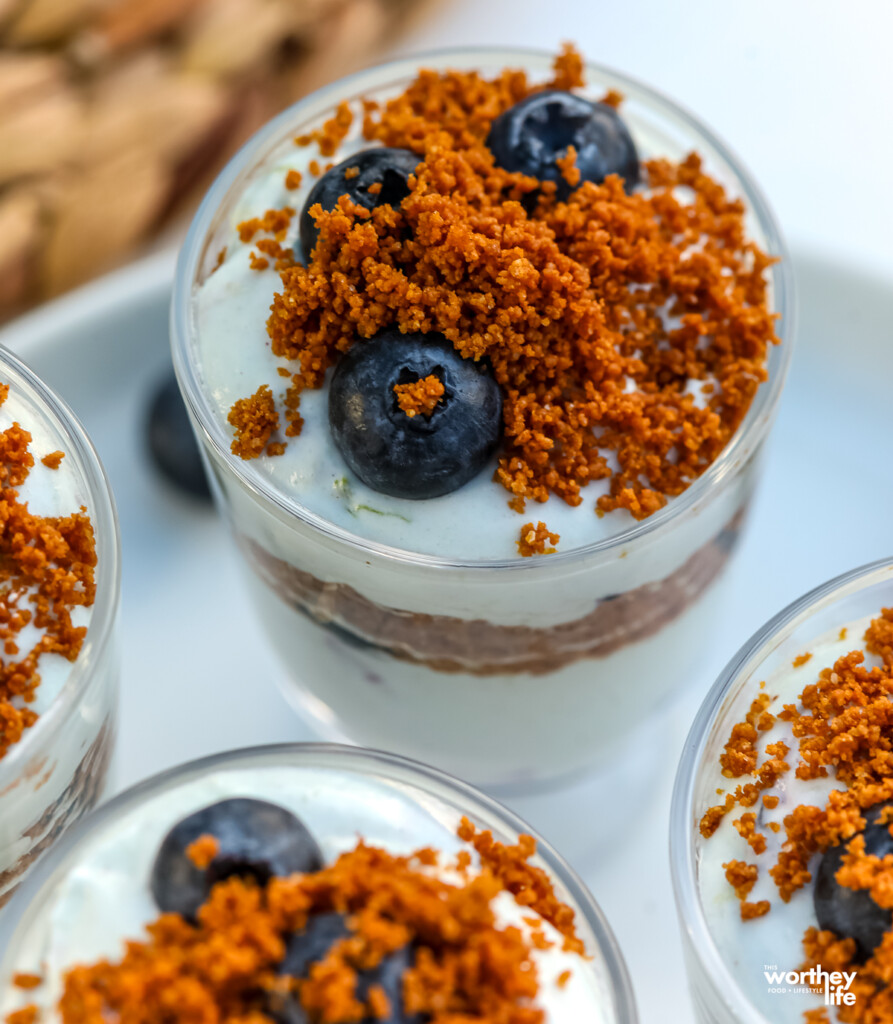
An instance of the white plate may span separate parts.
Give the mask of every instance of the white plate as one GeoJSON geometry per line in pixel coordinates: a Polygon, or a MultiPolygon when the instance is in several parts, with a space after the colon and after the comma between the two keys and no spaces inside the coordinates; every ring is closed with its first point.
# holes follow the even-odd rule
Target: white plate
{"type": "MultiPolygon", "coordinates": [[[[113,786],[118,789],[176,763],[226,748],[311,737],[310,729],[297,719],[272,682],[279,667],[267,649],[242,592],[235,555],[216,516],[169,491],[146,461],[142,419],[147,396],[168,364],[167,302],[174,255],[165,252],[76,292],[4,329],[0,337],[70,402],[96,443],[118,499],[124,551],[123,606],[124,669],[120,739],[113,786]]],[[[651,782],[652,800],[631,807],[626,787],[616,801],[630,820],[594,865],[580,857],[577,864],[611,921],[630,967],[644,1024],[690,1019],[667,862],[667,814],[676,758],[699,699],[738,646],[773,613],[814,585],[842,571],[891,553],[893,402],[889,401],[893,372],[893,282],[872,279],[802,256],[794,260],[800,287],[801,321],[798,349],[749,527],[730,567],[724,621],[716,637],[706,637],[701,670],[662,725],[669,754],[651,782]]],[[[541,797],[518,804],[564,850],[599,826],[579,799],[541,797]]]]}

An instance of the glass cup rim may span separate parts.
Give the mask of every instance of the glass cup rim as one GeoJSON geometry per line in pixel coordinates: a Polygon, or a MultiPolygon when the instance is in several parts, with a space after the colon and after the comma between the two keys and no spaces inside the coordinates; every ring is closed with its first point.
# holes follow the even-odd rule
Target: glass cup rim
{"type": "Polygon", "coordinates": [[[693,812],[694,793],[700,763],[716,717],[739,681],[749,677],[783,638],[823,609],[852,594],[887,580],[893,581],[893,558],[883,558],[843,573],[817,586],[788,605],[771,618],[746,641],[727,664],[707,694],[697,713],[686,738],[675,779],[670,811],[670,862],[673,888],[680,925],[704,970],[723,993],[734,1019],[750,1024],[772,1024],[749,1001],[726,966],[709,930],[698,893],[693,812]]]}
{"type": "MultiPolygon", "coordinates": [[[[7,941],[26,918],[31,903],[60,863],[87,837],[118,814],[136,808],[141,802],[171,785],[195,779],[220,767],[229,767],[261,758],[272,758],[285,763],[344,760],[349,764],[368,764],[408,773],[423,788],[433,782],[465,800],[471,815],[477,811],[496,820],[514,834],[530,833],[537,839],[537,854],[566,889],[594,934],[601,959],[605,966],[618,1019],[622,1024],[637,1024],[638,1018],[630,976],[617,940],[600,906],[575,871],[549,843],[512,811],[488,795],[459,779],[422,763],[383,751],[332,743],[298,743],[294,742],[246,747],[205,756],[159,772],[129,787],[74,824],[39,862],[14,894],[4,913],[7,941]]],[[[0,961],[4,953],[0,945],[0,961]]]]}
{"type": "Polygon", "coordinates": [[[619,533],[567,551],[554,553],[547,559],[485,559],[463,560],[419,553],[366,539],[328,521],[272,485],[247,462],[232,458],[229,439],[207,401],[190,354],[194,326],[191,299],[211,223],[240,173],[282,136],[306,108],[331,98],[333,105],[347,89],[357,92],[366,81],[371,89],[381,73],[409,74],[423,67],[467,67],[488,57],[504,61],[551,62],[555,54],[534,48],[473,46],[438,48],[383,62],[350,74],[311,93],[285,109],[251,137],[228,162],[205,195],[191,223],[177,260],[171,306],[170,331],[174,366],[183,396],[206,441],[250,492],[347,548],[391,562],[472,572],[496,569],[538,573],[630,545],[660,530],[668,530],[676,520],[734,475],[741,461],[758,446],[770,428],[790,365],[795,333],[794,282],[790,257],[777,221],[759,186],[733,150],[693,113],[657,89],[633,77],[596,62],[585,61],[585,73],[608,80],[662,114],[677,118],[719,156],[733,173],[741,195],[765,236],[768,252],[779,260],[772,267],[773,306],[780,319],[780,344],[769,353],[770,377],[758,389],[747,414],[732,438],[708,469],[682,493],[656,512],[619,533]]]}
{"type": "Polygon", "coordinates": [[[120,559],[121,545],[117,509],[108,476],[95,448],[79,419],[67,403],[35,374],[26,363],[4,346],[0,344],[0,372],[8,370],[15,374],[47,413],[67,442],[66,458],[74,460],[85,481],[92,506],[89,511],[97,546],[96,595],[84,644],[57,697],[0,761],[0,792],[5,782],[16,777],[35,746],[47,735],[62,725],[90,682],[95,665],[110,642],[116,620],[120,597],[121,576],[120,559]]]}

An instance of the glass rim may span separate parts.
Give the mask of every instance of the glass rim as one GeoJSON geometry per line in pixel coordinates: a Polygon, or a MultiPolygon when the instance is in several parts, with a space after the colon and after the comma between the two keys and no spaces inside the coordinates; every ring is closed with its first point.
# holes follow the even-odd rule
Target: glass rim
{"type": "Polygon", "coordinates": [[[788,605],[770,619],[745,642],[728,663],[708,692],[697,713],[686,738],[675,779],[670,810],[670,863],[673,889],[680,925],[700,963],[723,996],[735,1019],[753,1024],[772,1024],[748,999],[727,967],[708,926],[699,895],[695,853],[694,794],[700,764],[717,715],[741,678],[749,678],[779,641],[818,612],[845,597],[887,580],[893,581],[893,558],[883,558],[843,573],[817,586],[788,605]]]}
{"type": "Polygon", "coordinates": [[[342,528],[310,510],[271,484],[246,461],[232,458],[229,438],[209,404],[189,353],[194,332],[192,301],[193,288],[204,254],[209,227],[240,173],[282,136],[305,109],[331,98],[333,106],[347,89],[360,93],[365,82],[371,90],[382,73],[411,74],[423,67],[467,67],[488,57],[506,62],[553,62],[555,54],[534,48],[476,46],[438,48],[391,60],[357,71],[311,93],[285,109],[251,137],[228,162],[205,195],[191,223],[177,261],[171,305],[170,330],[174,366],[185,401],[210,448],[230,467],[246,490],[335,541],[359,552],[400,564],[470,571],[495,569],[535,573],[621,548],[663,530],[733,476],[741,462],[758,447],[770,428],[790,365],[795,329],[794,281],[790,257],[777,221],[759,186],[733,150],[693,113],[647,83],[595,62],[584,62],[585,74],[605,80],[664,116],[675,118],[710,148],[731,170],[743,200],[765,236],[766,248],[778,260],[770,269],[774,312],[781,318],[778,330],[781,343],[769,352],[769,379],[761,384],[743,421],[718,457],[686,490],[648,517],[609,537],[540,559],[486,559],[464,560],[424,554],[367,539],[342,528]]]}
{"type": "Polygon", "coordinates": [[[178,765],[153,775],[126,789],[74,824],[36,865],[15,893],[4,912],[7,940],[11,939],[19,925],[25,921],[32,901],[61,862],[87,837],[118,814],[135,808],[143,801],[172,784],[193,780],[220,767],[229,767],[263,757],[294,764],[296,760],[369,764],[407,773],[419,782],[420,788],[433,783],[461,796],[471,815],[480,812],[482,817],[494,819],[516,835],[527,833],[537,838],[537,854],[569,893],[576,907],[594,934],[600,957],[605,967],[618,1020],[624,1024],[637,1024],[638,1018],[630,976],[617,940],[600,906],[574,870],[550,844],[510,809],[463,781],[422,763],[383,751],[330,743],[281,743],[248,747],[216,753],[178,765]]]}
{"type": "Polygon", "coordinates": [[[121,583],[121,547],[118,514],[109,479],[93,444],[80,421],[68,404],[50,388],[17,356],[0,343],[0,372],[8,370],[19,377],[22,384],[31,391],[67,443],[66,457],[74,460],[85,482],[92,507],[88,509],[96,540],[97,555],[96,594],[83,646],[56,698],[0,761],[0,792],[4,783],[17,775],[34,748],[43,741],[44,736],[61,727],[93,677],[94,666],[111,640],[119,607],[121,583]]]}

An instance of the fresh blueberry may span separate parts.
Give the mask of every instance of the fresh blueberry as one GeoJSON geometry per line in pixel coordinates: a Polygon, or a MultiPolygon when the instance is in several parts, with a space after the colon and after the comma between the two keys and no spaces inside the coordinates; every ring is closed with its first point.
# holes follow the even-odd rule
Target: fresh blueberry
{"type": "Polygon", "coordinates": [[[207,898],[213,885],[231,876],[250,876],[263,885],[272,877],[319,870],[323,864],[322,855],[311,833],[290,811],[271,803],[248,798],[231,798],[194,812],[173,827],[163,841],[156,857],[151,876],[151,889],[158,907],[164,912],[174,912],[194,921],[198,910],[207,898]],[[187,849],[194,841],[205,835],[212,835],[218,842],[217,854],[207,868],[199,870],[188,856],[187,849]]]}
{"type": "Polygon", "coordinates": [[[607,175],[615,173],[623,178],[628,192],[639,182],[639,162],[636,148],[628,129],[613,107],[563,91],[548,90],[533,94],[498,116],[492,123],[487,142],[498,166],[513,172],[520,172],[544,181],[556,182],[559,199],[567,199],[572,190],[556,163],[557,159],[565,155],[572,144],[576,151],[576,165],[583,181],[601,183],[607,175]]]}
{"type": "Polygon", "coordinates": [[[358,997],[365,1001],[368,997],[369,990],[374,986],[379,986],[387,997],[391,1010],[386,1017],[378,1019],[379,1024],[421,1024],[425,1018],[421,1015],[407,1013],[403,1004],[403,977],[414,964],[413,949],[407,945],[387,956],[376,968],[359,973],[357,987],[358,997]]]}
{"type": "Polygon", "coordinates": [[[385,494],[408,499],[433,498],[456,490],[481,471],[499,444],[502,421],[501,390],[483,362],[463,359],[449,342],[439,334],[403,334],[391,328],[368,340],[358,339],[337,364],[329,389],[329,420],[333,439],[351,470],[368,486],[385,494]],[[431,414],[406,415],[398,403],[394,387],[433,375],[444,385],[444,392],[431,414]]]}
{"type": "Polygon", "coordinates": [[[175,376],[171,372],[162,382],[154,393],[149,406],[146,421],[146,432],[149,453],[154,464],[167,480],[184,493],[206,502],[210,501],[211,495],[200,453],[175,376]]]}
{"type": "Polygon", "coordinates": [[[303,931],[295,933],[288,942],[286,954],[279,968],[279,973],[291,975],[296,978],[306,977],[312,964],[323,959],[336,943],[348,937],[351,933],[347,925],[346,916],[337,912],[313,914],[309,919],[303,931]]]}
{"type": "MultiPolygon", "coordinates": [[[[825,850],[817,873],[814,894],[814,905],[820,928],[855,940],[858,958],[862,961],[870,957],[887,932],[893,927],[893,911],[879,907],[867,890],[853,890],[839,885],[835,878],[850,840],[846,840],[825,850]]],[[[885,807],[879,806],[864,814],[868,823],[864,830],[865,852],[882,858],[888,854],[893,854],[893,842],[888,825],[878,820],[885,807]]]]}
{"type": "MultiPolygon", "coordinates": [[[[317,913],[310,917],[304,930],[293,935],[289,941],[286,953],[278,972],[298,978],[307,977],[313,964],[325,958],[334,945],[351,934],[345,915],[337,912],[317,913]]],[[[414,958],[411,946],[405,946],[384,959],[373,969],[358,972],[356,992],[358,1000],[367,1001],[370,988],[380,986],[389,1000],[390,1012],[385,1018],[376,1018],[377,1024],[422,1024],[423,1016],[407,1014],[403,1007],[402,985],[405,973],[413,964],[414,958]]],[[[303,1024],[302,1009],[294,1000],[287,997],[270,1006],[271,1014],[284,1024],[303,1024]]],[[[365,1018],[361,1024],[373,1024],[373,1018],[365,1018]]]]}
{"type": "Polygon", "coordinates": [[[300,216],[300,238],[304,258],[308,260],[318,238],[317,226],[309,211],[318,202],[326,212],[335,209],[341,196],[346,195],[355,203],[370,210],[383,205],[397,206],[409,193],[408,179],[421,161],[421,157],[407,149],[379,147],[362,151],[348,158],[326,172],[311,189],[300,216]],[[380,186],[380,190],[370,193],[371,186],[380,186]]]}

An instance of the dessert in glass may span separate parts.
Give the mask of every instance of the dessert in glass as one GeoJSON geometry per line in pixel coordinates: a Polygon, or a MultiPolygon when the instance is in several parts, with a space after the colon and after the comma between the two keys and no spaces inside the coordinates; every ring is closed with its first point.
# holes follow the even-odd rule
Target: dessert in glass
{"type": "Polygon", "coordinates": [[[294,744],[218,755],[163,773],[117,797],[72,830],[25,884],[9,907],[6,953],[0,955],[0,1019],[78,1022],[115,1018],[178,1021],[221,1019],[359,1024],[430,1024],[458,1020],[502,1020],[526,1024],[635,1023],[636,1014],[627,973],[615,941],[591,895],[552,848],[528,835],[520,819],[465,784],[397,756],[332,745],[294,744]]]}
{"type": "Polygon", "coordinates": [[[708,695],[690,731],[677,776],[671,814],[671,861],[690,984],[699,1022],[860,1022],[884,1020],[890,1011],[889,964],[893,943],[893,914],[889,883],[893,850],[893,769],[891,765],[893,700],[893,562],[886,560],[852,571],[814,590],[777,615],[738,652],[708,695]]]}
{"type": "Polygon", "coordinates": [[[725,146],[691,116],[651,89],[565,52],[556,60],[538,53],[481,49],[402,60],[355,75],[307,97],[261,131],[224,170],[195,218],[178,266],[171,318],[175,369],[208,465],[216,498],[241,551],[258,611],[286,668],[285,692],[326,736],[418,757],[484,785],[519,788],[570,779],[614,758],[636,726],[687,680],[717,603],[709,594],[738,537],[791,355],[790,281],[777,228],[757,188],[725,146]]]}
{"type": "Polygon", "coordinates": [[[0,348],[0,470],[3,580],[0,589],[0,634],[4,643],[0,666],[0,907],[39,857],[72,822],[94,806],[102,793],[113,743],[119,666],[114,636],[119,602],[119,546],[116,514],[108,482],[91,443],[69,409],[16,357],[0,348]]]}

